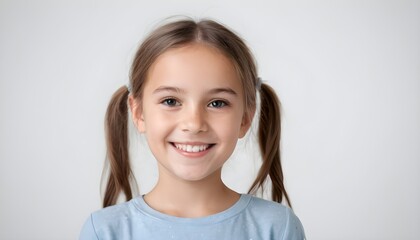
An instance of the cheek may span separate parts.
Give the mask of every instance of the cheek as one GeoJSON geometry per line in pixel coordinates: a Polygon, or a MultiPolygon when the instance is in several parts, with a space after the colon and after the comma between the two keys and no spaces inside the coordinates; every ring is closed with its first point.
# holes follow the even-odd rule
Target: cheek
{"type": "Polygon", "coordinates": [[[236,141],[239,137],[241,121],[241,119],[236,115],[232,116],[227,116],[217,120],[218,121],[212,121],[217,124],[213,125],[213,129],[217,129],[218,135],[221,138],[226,140],[230,139],[232,141],[236,141]]]}
{"type": "Polygon", "coordinates": [[[157,156],[156,154],[162,153],[165,143],[168,133],[167,128],[164,128],[162,121],[153,121],[149,120],[146,124],[146,131],[144,134],[146,138],[149,147],[155,157],[157,156]]]}
{"type": "Polygon", "coordinates": [[[165,119],[168,119],[161,116],[157,116],[157,114],[150,114],[145,118],[145,122],[146,134],[151,135],[156,135],[154,134],[160,135],[167,129],[170,123],[165,119]]]}

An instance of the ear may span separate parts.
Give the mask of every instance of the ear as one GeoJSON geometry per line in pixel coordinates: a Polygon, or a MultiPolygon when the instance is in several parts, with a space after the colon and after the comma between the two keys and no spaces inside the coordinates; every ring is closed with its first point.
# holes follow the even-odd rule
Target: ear
{"type": "Polygon", "coordinates": [[[128,99],[132,117],[133,122],[137,129],[140,133],[145,133],[145,123],[142,108],[140,101],[137,100],[130,94],[128,99]]]}
{"type": "Polygon", "coordinates": [[[245,112],[243,117],[242,120],[240,128],[239,138],[243,138],[246,134],[251,126],[253,118],[255,113],[255,109],[253,109],[253,110],[245,112]]]}

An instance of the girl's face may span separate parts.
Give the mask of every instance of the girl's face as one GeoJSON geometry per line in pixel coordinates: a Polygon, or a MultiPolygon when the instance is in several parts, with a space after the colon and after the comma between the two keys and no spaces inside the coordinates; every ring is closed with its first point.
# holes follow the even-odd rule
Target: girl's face
{"type": "Polygon", "coordinates": [[[133,113],[133,119],[139,131],[146,134],[148,144],[158,163],[160,177],[167,176],[189,181],[195,181],[204,179],[215,174],[220,174],[222,166],[232,153],[236,145],[238,139],[244,136],[249,128],[253,114],[245,114],[244,99],[242,85],[230,60],[213,48],[202,44],[196,43],[185,47],[168,50],[157,59],[149,70],[141,101],[137,103],[130,95],[130,105],[133,113]]]}

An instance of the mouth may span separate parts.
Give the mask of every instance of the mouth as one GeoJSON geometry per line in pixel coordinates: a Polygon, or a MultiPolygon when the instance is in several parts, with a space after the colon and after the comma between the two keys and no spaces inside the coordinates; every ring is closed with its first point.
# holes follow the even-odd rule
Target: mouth
{"type": "Polygon", "coordinates": [[[194,153],[203,152],[213,147],[216,144],[188,144],[176,143],[172,142],[171,144],[176,148],[181,151],[189,153],[194,153]]]}

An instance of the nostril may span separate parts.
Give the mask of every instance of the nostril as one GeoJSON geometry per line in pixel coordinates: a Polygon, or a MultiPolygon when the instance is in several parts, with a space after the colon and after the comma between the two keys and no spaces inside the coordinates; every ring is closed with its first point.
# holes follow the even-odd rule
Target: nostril
{"type": "Polygon", "coordinates": [[[208,130],[207,123],[206,125],[205,121],[188,121],[183,124],[182,129],[184,131],[192,132],[196,133],[200,132],[204,132],[208,130]]]}

